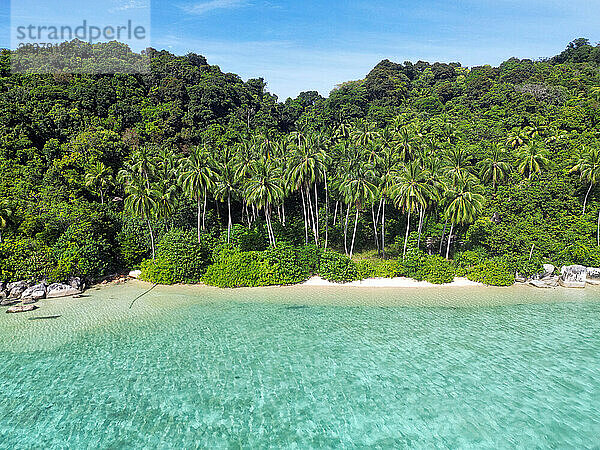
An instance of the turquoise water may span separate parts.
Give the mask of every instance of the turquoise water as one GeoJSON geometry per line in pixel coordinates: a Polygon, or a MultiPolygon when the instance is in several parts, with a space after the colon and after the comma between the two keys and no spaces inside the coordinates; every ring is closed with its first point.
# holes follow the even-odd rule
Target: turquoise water
{"type": "Polygon", "coordinates": [[[432,448],[575,448],[598,447],[600,432],[600,291],[492,289],[370,290],[293,288],[232,291],[195,288],[158,288],[127,310],[129,301],[146,288],[142,283],[90,291],[90,298],[45,301],[34,315],[0,316],[0,448],[314,448],[395,447],[432,448]],[[60,314],[56,319],[29,321],[27,317],[60,314]]]}

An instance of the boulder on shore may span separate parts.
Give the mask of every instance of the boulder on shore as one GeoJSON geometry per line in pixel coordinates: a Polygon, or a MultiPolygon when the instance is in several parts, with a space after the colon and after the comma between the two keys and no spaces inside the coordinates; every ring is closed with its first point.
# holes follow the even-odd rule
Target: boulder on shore
{"type": "Polygon", "coordinates": [[[585,288],[587,280],[587,269],[585,266],[577,265],[573,265],[571,266],[563,266],[561,269],[561,275],[559,279],[559,284],[564,287],[569,288],[585,288]]]}
{"type": "Polygon", "coordinates": [[[532,279],[528,281],[528,284],[535,287],[540,288],[553,288],[558,286],[559,281],[559,277],[557,276],[549,276],[539,279],[532,279]]]}
{"type": "Polygon", "coordinates": [[[46,285],[43,283],[41,283],[28,288],[22,293],[21,298],[24,304],[34,303],[46,297],[46,285]]]}
{"type": "Polygon", "coordinates": [[[141,275],[141,270],[134,270],[129,272],[129,276],[130,278],[139,279],[139,278],[141,275]]]}
{"type": "Polygon", "coordinates": [[[38,308],[37,306],[32,304],[27,304],[29,305],[16,305],[11,307],[6,310],[6,313],[16,313],[27,312],[35,310],[38,308]]]}
{"type": "Polygon", "coordinates": [[[19,282],[8,283],[7,287],[9,294],[8,298],[15,299],[19,299],[25,291],[30,287],[30,283],[26,281],[17,281],[19,282]]]}
{"type": "Polygon", "coordinates": [[[81,293],[81,290],[70,285],[59,283],[54,283],[49,285],[46,291],[46,298],[55,298],[71,296],[76,295],[81,293]]]}
{"type": "Polygon", "coordinates": [[[546,276],[550,276],[554,274],[555,269],[556,269],[554,265],[550,264],[543,264],[543,266],[544,272],[546,276]]]}
{"type": "Polygon", "coordinates": [[[588,267],[587,270],[587,276],[586,281],[588,284],[595,285],[600,285],[600,268],[596,268],[588,267]]]}
{"type": "Polygon", "coordinates": [[[11,306],[21,302],[17,299],[9,299],[5,298],[0,301],[0,307],[11,306]]]}

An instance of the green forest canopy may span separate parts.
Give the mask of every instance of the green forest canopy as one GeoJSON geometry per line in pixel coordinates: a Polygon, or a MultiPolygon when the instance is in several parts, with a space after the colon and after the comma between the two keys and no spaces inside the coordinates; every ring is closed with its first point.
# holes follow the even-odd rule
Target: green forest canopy
{"type": "Polygon", "coordinates": [[[31,277],[63,279],[71,275],[99,277],[119,269],[131,268],[156,255],[155,249],[170,230],[195,231],[198,239],[214,251],[223,242],[257,251],[283,243],[332,248],[348,255],[369,250],[403,260],[415,250],[480,263],[497,257],[510,262],[531,254],[533,262],[576,263],[600,266],[600,145],[600,47],[578,38],[557,56],[540,61],[512,58],[498,66],[464,67],[458,64],[382,61],[363,79],[340,84],[325,98],[313,91],[282,102],[268,92],[263,78],[244,80],[221,70],[196,53],[180,56],[152,49],[132,58],[148,57],[152,71],[144,74],[91,75],[71,72],[76,63],[133,57],[118,43],[81,45],[59,73],[44,75],[11,74],[11,52],[5,49],[0,56],[0,174],[0,279],[31,277]]]}

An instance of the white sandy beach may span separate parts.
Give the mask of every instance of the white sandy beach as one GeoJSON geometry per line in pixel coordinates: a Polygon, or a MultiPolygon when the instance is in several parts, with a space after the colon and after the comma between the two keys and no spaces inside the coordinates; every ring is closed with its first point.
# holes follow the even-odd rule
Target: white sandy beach
{"type": "Polygon", "coordinates": [[[484,287],[485,285],[480,283],[474,282],[465,278],[456,277],[452,283],[439,285],[423,281],[419,281],[405,277],[387,278],[374,278],[355,281],[348,283],[336,283],[328,281],[320,277],[314,276],[301,285],[310,286],[340,286],[363,287],[371,288],[376,287],[384,287],[388,288],[393,287],[403,288],[424,287],[466,287],[473,286],[484,287]]]}

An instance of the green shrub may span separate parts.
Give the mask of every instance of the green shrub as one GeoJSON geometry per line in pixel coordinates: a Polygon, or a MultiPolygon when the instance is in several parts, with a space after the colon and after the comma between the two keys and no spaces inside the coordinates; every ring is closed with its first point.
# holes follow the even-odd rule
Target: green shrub
{"type": "Polygon", "coordinates": [[[356,261],[356,264],[360,279],[375,278],[392,278],[398,276],[399,269],[398,260],[365,260],[356,261]]]}
{"type": "Polygon", "coordinates": [[[443,284],[450,283],[454,280],[455,274],[455,269],[451,262],[437,255],[429,256],[424,261],[421,271],[421,277],[427,281],[434,284],[443,284]]]}
{"type": "Polygon", "coordinates": [[[213,286],[228,288],[264,286],[282,284],[277,266],[270,263],[261,252],[252,251],[248,252],[238,252],[232,251],[222,253],[218,261],[209,266],[203,278],[204,283],[213,286]]]}
{"type": "Polygon", "coordinates": [[[166,233],[158,244],[156,249],[157,257],[155,261],[147,260],[143,262],[141,267],[142,273],[141,278],[147,281],[162,284],[189,283],[199,283],[210,261],[210,251],[204,242],[199,244],[195,231],[175,229],[166,233]]]}
{"type": "Polygon", "coordinates": [[[319,261],[319,275],[326,280],[333,282],[351,282],[359,279],[359,273],[356,265],[349,257],[333,251],[326,251],[321,254],[319,261]]]}
{"type": "Polygon", "coordinates": [[[96,279],[108,274],[113,267],[113,260],[112,247],[109,241],[96,229],[95,225],[89,222],[79,222],[70,225],[52,248],[53,255],[57,262],[52,278],[59,278],[63,279],[69,276],[75,276],[92,279],[96,279]]]}
{"type": "Polygon", "coordinates": [[[515,272],[511,265],[501,258],[493,258],[477,265],[467,270],[467,275],[468,279],[474,281],[493,286],[510,286],[514,284],[515,280],[515,272]]]}
{"type": "Polygon", "coordinates": [[[19,239],[17,240],[4,240],[0,245],[0,280],[9,282],[27,279],[32,279],[39,280],[43,279],[52,280],[52,272],[57,266],[50,249],[31,239],[19,239]]]}
{"type": "Polygon", "coordinates": [[[133,268],[140,264],[141,261],[151,255],[151,243],[147,224],[142,220],[135,218],[129,218],[124,221],[121,231],[116,235],[116,240],[120,257],[127,268],[133,268]]]}
{"type": "Polygon", "coordinates": [[[427,256],[421,251],[413,248],[409,248],[404,258],[400,257],[398,261],[398,271],[400,275],[417,280],[423,280],[424,278],[422,270],[427,256]]]}

